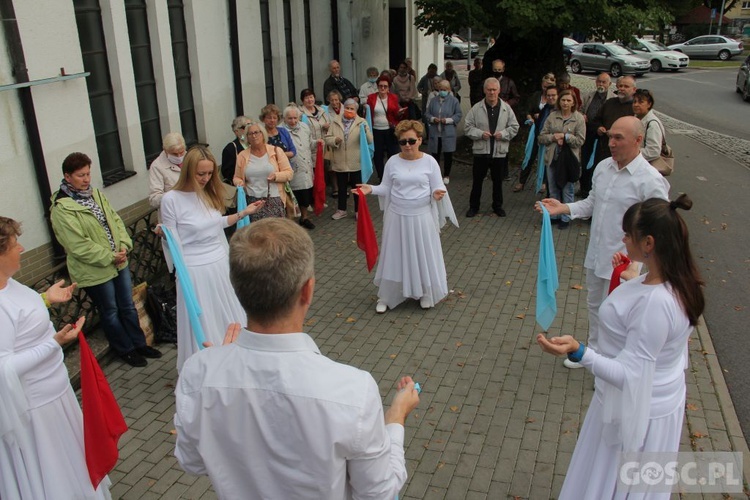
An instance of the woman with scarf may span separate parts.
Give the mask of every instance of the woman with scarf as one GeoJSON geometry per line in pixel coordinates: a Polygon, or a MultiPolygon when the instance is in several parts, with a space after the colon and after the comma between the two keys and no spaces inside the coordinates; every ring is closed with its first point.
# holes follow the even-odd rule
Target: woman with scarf
{"type": "MultiPolygon", "coordinates": [[[[338,209],[332,216],[332,220],[338,220],[347,216],[347,187],[353,188],[361,182],[361,162],[360,139],[361,129],[364,128],[368,145],[373,143],[373,136],[365,120],[357,115],[358,103],[353,99],[348,99],[344,104],[343,114],[334,118],[325,141],[332,150],[332,169],[337,178],[339,191],[338,196],[338,209]]],[[[358,207],[358,198],[354,195],[354,210],[356,219],[358,207]]]]}
{"type": "MultiPolygon", "coordinates": [[[[688,340],[704,309],[703,283],[690,250],[687,226],[676,209],[689,210],[693,203],[684,193],[672,202],[654,198],[634,204],[626,212],[621,222],[628,258],[648,265],[648,273],[632,279],[615,288],[599,308],[599,338],[597,350],[590,348],[569,335],[547,339],[542,333],[536,337],[543,351],[578,362],[595,375],[595,391],[583,423],[560,494],[559,500],[593,500],[619,498],[669,499],[672,492],[664,490],[662,481],[655,481],[653,490],[628,491],[629,487],[620,479],[623,453],[659,452],[666,455],[678,453],[682,433],[686,393],[685,371],[688,361],[688,340]]],[[[612,264],[617,264],[620,257],[616,253],[612,264]]]]}
{"type": "Polygon", "coordinates": [[[317,147],[319,143],[323,143],[323,139],[315,140],[308,125],[300,121],[301,111],[295,104],[291,104],[285,108],[283,113],[285,129],[289,131],[296,148],[297,155],[290,160],[294,175],[290,183],[291,187],[300,207],[300,213],[299,224],[306,229],[314,229],[315,225],[308,217],[308,209],[313,203],[313,172],[317,147]]]}
{"type": "Polygon", "coordinates": [[[102,328],[112,350],[126,363],[136,367],[147,366],[146,358],[160,358],[162,353],[146,344],[145,336],[140,326],[132,295],[131,275],[128,265],[128,254],[134,246],[121,218],[101,192],[91,186],[91,159],[83,153],[70,153],[62,163],[63,178],[59,190],[52,195],[51,222],[56,237],[65,250],[67,267],[71,279],[84,289],[98,310],[102,328]]]}
{"type": "Polygon", "coordinates": [[[184,159],[186,148],[185,141],[182,135],[176,132],[170,132],[163,137],[163,150],[159,156],[152,162],[149,168],[149,204],[154,208],[159,209],[161,200],[164,194],[173,188],[179,177],[180,173],[180,168],[184,159]]]}
{"type": "Polygon", "coordinates": [[[456,149],[456,127],[462,116],[459,101],[451,94],[450,83],[444,79],[437,85],[438,96],[431,100],[425,113],[426,119],[429,125],[428,144],[428,150],[438,163],[441,151],[443,155],[443,184],[448,185],[450,181],[449,177],[452,165],[452,156],[456,149]]]}
{"type": "Polygon", "coordinates": [[[385,160],[399,152],[394,131],[396,126],[402,117],[398,96],[390,91],[391,85],[390,78],[384,75],[377,78],[377,93],[370,94],[367,98],[367,104],[371,110],[374,144],[374,153],[373,164],[379,179],[383,178],[385,160]]]}
{"type": "MultiPolygon", "coordinates": [[[[254,202],[237,214],[224,215],[223,190],[219,169],[211,152],[205,146],[194,146],[188,152],[177,184],[162,200],[163,225],[168,228],[176,240],[190,276],[197,300],[202,310],[199,320],[207,341],[220,346],[228,324],[246,321],[246,316],[235,295],[229,279],[229,267],[228,246],[223,231],[226,227],[235,225],[241,218],[257,212],[263,206],[263,201],[254,202]]],[[[177,286],[177,370],[180,371],[185,361],[199,350],[187,308],[182,286],[177,286]]]]}

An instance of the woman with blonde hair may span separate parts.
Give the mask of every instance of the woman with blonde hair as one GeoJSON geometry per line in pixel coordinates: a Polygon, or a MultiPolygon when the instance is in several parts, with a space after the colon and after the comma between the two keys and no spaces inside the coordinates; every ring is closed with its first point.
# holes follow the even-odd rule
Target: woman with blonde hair
{"type": "MultiPolygon", "coordinates": [[[[205,146],[194,146],[187,152],[178,183],[162,200],[162,213],[163,223],[177,240],[202,311],[200,319],[207,341],[220,346],[227,326],[231,323],[246,321],[245,314],[236,297],[229,280],[228,245],[222,229],[237,223],[241,218],[254,213],[263,205],[263,201],[255,202],[242,211],[228,216],[224,215],[223,187],[218,166],[211,152],[205,146]]],[[[184,362],[199,349],[195,339],[181,287],[177,286],[177,324],[178,344],[177,369],[180,370],[184,362]]]]}

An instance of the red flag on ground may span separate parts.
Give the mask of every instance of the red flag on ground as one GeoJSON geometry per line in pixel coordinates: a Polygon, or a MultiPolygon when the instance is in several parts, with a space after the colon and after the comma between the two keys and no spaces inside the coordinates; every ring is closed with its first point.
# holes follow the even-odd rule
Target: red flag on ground
{"type": "Polygon", "coordinates": [[[357,188],[356,192],[359,197],[359,206],[357,220],[357,243],[359,248],[365,252],[368,271],[369,273],[375,265],[378,255],[378,246],[376,236],[365,197],[360,188],[357,188]]]}
{"type": "Polygon", "coordinates": [[[609,289],[608,294],[612,292],[616,288],[620,285],[620,279],[622,272],[624,272],[631,263],[631,261],[628,257],[623,255],[623,262],[614,268],[611,276],[609,289]]]}
{"type": "Polygon", "coordinates": [[[86,463],[93,488],[97,488],[102,479],[115,467],[118,457],[118,441],[121,435],[126,432],[128,428],[120,409],[101,369],[82,332],[78,335],[80,354],[82,403],[85,453],[86,463]]]}
{"type": "Polygon", "coordinates": [[[316,159],[314,173],[314,184],[313,188],[314,208],[314,213],[318,216],[323,212],[326,196],[325,174],[324,169],[323,146],[320,142],[317,145],[316,159]]]}

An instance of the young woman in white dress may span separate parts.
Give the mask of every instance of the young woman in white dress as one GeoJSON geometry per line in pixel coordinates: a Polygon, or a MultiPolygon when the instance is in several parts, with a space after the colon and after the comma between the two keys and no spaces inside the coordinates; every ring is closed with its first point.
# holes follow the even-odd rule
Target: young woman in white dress
{"type": "MultiPolygon", "coordinates": [[[[704,308],[703,284],[689,248],[687,226],[675,209],[690,209],[692,203],[685,193],[674,201],[651,199],[630,206],[623,219],[624,240],[629,258],[648,265],[648,272],[617,287],[600,307],[600,340],[597,352],[568,335],[547,339],[540,333],[536,339],[544,351],[579,362],[595,375],[595,393],[582,426],[559,499],[594,500],[626,498],[670,499],[670,492],[651,491],[634,495],[618,480],[620,459],[623,452],[678,452],[683,421],[686,389],[684,372],[688,361],[688,339],[704,308]]],[[[616,253],[612,264],[619,264],[621,257],[616,253]]]]}
{"type": "MultiPolygon", "coordinates": [[[[106,476],[95,490],[92,486],[85,459],[82,412],[69,381],[69,376],[64,364],[61,346],[75,339],[83,324],[83,319],[56,332],[52,324],[43,298],[35,291],[13,280],[12,276],[20,270],[23,247],[17,240],[21,233],[20,224],[12,219],[0,216],[0,498],[30,500],[50,498],[61,499],[108,499],[110,480],[106,476]]],[[[54,302],[48,290],[48,302],[54,302]]]]}
{"type": "MultiPolygon", "coordinates": [[[[200,319],[207,341],[219,346],[222,342],[227,326],[231,323],[246,321],[245,314],[235,295],[229,279],[228,246],[223,229],[236,223],[243,217],[257,212],[264,202],[258,200],[239,213],[225,216],[222,182],[217,163],[209,150],[202,146],[194,146],[186,154],[177,185],[162,198],[161,205],[162,222],[177,239],[202,311],[200,319]]],[[[181,287],[177,286],[177,316],[178,344],[177,369],[180,370],[184,362],[199,349],[194,337],[181,287]]]]}
{"type": "Polygon", "coordinates": [[[439,233],[447,218],[458,226],[441,174],[440,167],[433,157],[420,151],[424,127],[420,121],[404,120],[394,129],[402,152],[391,157],[386,164],[381,184],[376,186],[365,184],[358,185],[364,194],[376,194],[384,201],[384,219],[379,262],[374,282],[379,287],[376,311],[381,314],[395,307],[408,298],[419,300],[423,309],[431,308],[448,294],[447,278],[439,233]]]}

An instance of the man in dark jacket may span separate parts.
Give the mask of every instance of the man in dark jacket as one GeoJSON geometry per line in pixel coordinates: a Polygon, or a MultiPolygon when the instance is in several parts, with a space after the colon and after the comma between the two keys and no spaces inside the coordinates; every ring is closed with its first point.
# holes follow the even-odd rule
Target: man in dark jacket
{"type": "Polygon", "coordinates": [[[352,98],[359,101],[358,90],[349,80],[341,76],[341,68],[340,63],[336,60],[330,60],[329,67],[330,74],[329,78],[325,80],[323,96],[325,103],[328,104],[328,94],[333,90],[338,90],[342,97],[341,101],[344,102],[347,98],[352,98]]]}
{"type": "Polygon", "coordinates": [[[600,139],[597,148],[594,165],[611,156],[607,136],[608,131],[617,119],[626,116],[634,116],[634,112],[632,106],[633,97],[636,90],[636,86],[635,79],[629,75],[618,78],[617,85],[618,92],[616,97],[606,100],[591,123],[595,129],[600,139]]]}

